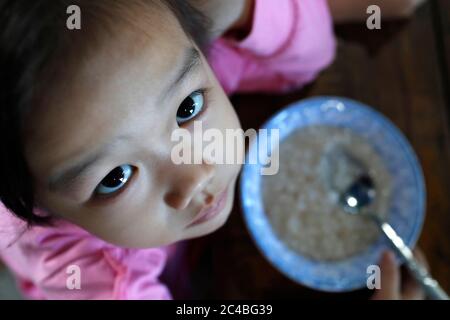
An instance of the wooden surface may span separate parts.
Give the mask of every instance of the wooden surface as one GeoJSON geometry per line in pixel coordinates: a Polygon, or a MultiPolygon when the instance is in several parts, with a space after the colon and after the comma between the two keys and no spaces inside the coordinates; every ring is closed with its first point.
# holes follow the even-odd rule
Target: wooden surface
{"type": "MultiPolygon", "coordinates": [[[[419,242],[429,261],[432,273],[446,290],[450,293],[450,185],[449,90],[450,34],[450,0],[435,0],[422,7],[411,20],[404,22],[382,22],[382,30],[371,31],[365,28],[365,23],[341,26],[337,27],[336,32],[339,38],[339,46],[336,61],[314,83],[299,91],[285,96],[249,95],[236,96],[232,99],[244,128],[257,128],[275,112],[290,103],[307,97],[319,95],[336,95],[356,99],[374,107],[393,121],[407,137],[418,155],[425,176],[427,191],[427,207],[425,224],[419,242]]],[[[209,248],[203,256],[201,278],[212,280],[206,284],[202,296],[212,298],[238,299],[243,298],[290,298],[329,297],[346,299],[355,298],[365,299],[371,295],[368,290],[338,294],[317,292],[293,283],[277,271],[265,260],[252,241],[244,223],[239,200],[237,196],[235,206],[228,223],[217,232],[204,238],[193,241],[193,245],[206,244],[209,248]]]]}

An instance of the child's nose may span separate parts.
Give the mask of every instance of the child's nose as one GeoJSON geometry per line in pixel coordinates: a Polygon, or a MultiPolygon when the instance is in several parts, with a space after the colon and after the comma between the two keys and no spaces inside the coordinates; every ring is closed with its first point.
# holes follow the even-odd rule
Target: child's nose
{"type": "Polygon", "coordinates": [[[207,164],[202,164],[198,165],[177,165],[170,174],[172,176],[169,189],[164,198],[167,205],[177,210],[183,210],[189,205],[194,197],[204,191],[210,182],[214,175],[214,166],[207,164]]]}

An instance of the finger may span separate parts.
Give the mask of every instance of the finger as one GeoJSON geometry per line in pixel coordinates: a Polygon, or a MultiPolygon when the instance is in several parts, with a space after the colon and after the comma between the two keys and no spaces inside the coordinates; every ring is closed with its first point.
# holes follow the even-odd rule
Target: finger
{"type": "Polygon", "coordinates": [[[407,300],[423,300],[425,297],[424,291],[417,281],[411,276],[409,272],[407,272],[407,273],[404,280],[402,284],[402,291],[401,293],[402,299],[407,300]]]}
{"type": "MultiPolygon", "coordinates": [[[[415,278],[411,274],[407,269],[402,285],[402,298],[406,300],[421,300],[425,299],[425,294],[422,288],[415,278]]],[[[414,249],[414,255],[418,262],[422,265],[428,270],[428,264],[424,255],[420,249],[414,249]]]]}
{"type": "Polygon", "coordinates": [[[381,275],[381,288],[374,294],[373,299],[378,300],[397,300],[401,298],[400,293],[400,273],[399,268],[396,264],[395,257],[393,253],[389,251],[383,253],[380,263],[381,275]]]}
{"type": "Polygon", "coordinates": [[[415,248],[414,251],[414,255],[417,260],[428,270],[430,270],[430,267],[426,258],[423,252],[420,248],[415,248]]]}

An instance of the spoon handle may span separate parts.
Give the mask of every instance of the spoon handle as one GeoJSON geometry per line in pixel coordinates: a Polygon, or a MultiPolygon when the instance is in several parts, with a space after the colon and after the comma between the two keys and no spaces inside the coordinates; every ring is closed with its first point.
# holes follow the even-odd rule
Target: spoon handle
{"type": "Polygon", "coordinates": [[[379,227],[390,241],[398,255],[403,258],[407,267],[415,279],[420,283],[426,294],[430,299],[437,300],[449,300],[449,296],[445,292],[439,285],[437,281],[433,279],[424,266],[419,263],[415,258],[411,250],[398,235],[388,222],[382,221],[377,215],[371,215],[379,227]]]}

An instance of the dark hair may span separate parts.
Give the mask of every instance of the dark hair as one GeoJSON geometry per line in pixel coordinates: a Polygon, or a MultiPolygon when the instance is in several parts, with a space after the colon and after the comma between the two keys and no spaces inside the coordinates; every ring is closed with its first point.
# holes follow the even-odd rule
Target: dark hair
{"type": "MultiPolygon", "coordinates": [[[[111,6],[118,5],[125,8],[137,3],[147,5],[163,5],[175,15],[186,34],[193,40],[202,51],[207,50],[210,31],[210,20],[184,0],[95,0],[0,0],[0,146],[0,201],[14,214],[27,222],[29,226],[51,224],[51,218],[34,214],[35,202],[32,178],[24,155],[22,133],[25,114],[33,107],[33,91],[39,83],[44,69],[50,64],[61,57],[61,53],[67,51],[71,42],[66,39],[75,32],[69,32],[66,27],[67,9],[69,5],[79,5],[82,13],[82,29],[88,29],[90,33],[95,28],[85,28],[85,17],[113,16],[114,20],[121,12],[111,10],[111,6]]],[[[88,19],[93,27],[106,19],[88,19]]],[[[39,87],[46,85],[41,83],[39,87]]]]}

